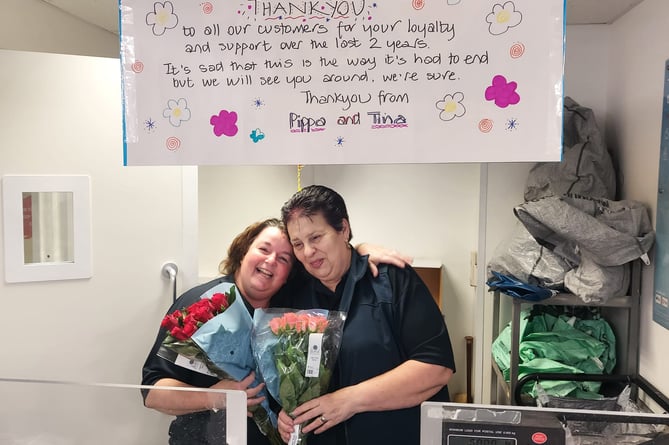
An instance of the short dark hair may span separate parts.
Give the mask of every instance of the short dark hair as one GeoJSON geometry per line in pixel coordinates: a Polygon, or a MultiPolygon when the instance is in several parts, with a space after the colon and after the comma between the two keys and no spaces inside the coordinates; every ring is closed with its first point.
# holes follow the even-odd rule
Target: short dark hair
{"type": "Polygon", "coordinates": [[[269,227],[277,227],[287,235],[284,223],[276,218],[270,218],[252,224],[247,227],[233,239],[228,249],[227,257],[219,263],[219,272],[224,275],[230,275],[234,276],[240,268],[244,257],[259,234],[265,229],[269,227]]]}
{"type": "Polygon", "coordinates": [[[341,195],[335,191],[325,186],[319,185],[312,185],[303,188],[292,196],[282,207],[281,212],[282,220],[285,227],[295,217],[302,215],[308,217],[321,213],[328,224],[338,232],[343,231],[343,219],[349,223],[349,234],[348,241],[352,240],[352,232],[345,202],[341,195]]]}

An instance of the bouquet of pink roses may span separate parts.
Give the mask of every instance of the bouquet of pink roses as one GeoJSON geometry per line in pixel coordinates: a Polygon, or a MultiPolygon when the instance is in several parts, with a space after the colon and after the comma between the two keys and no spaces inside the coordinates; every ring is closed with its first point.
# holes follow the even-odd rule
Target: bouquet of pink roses
{"type": "MultiPolygon", "coordinates": [[[[187,307],[174,311],[163,318],[161,326],[167,330],[167,334],[158,352],[159,356],[181,366],[222,379],[240,381],[257,368],[251,348],[250,337],[253,324],[251,317],[242,300],[237,298],[234,283],[222,283],[206,291],[198,301],[187,307]]],[[[266,399],[260,404],[249,408],[258,427],[273,445],[283,444],[276,428],[276,414],[271,410],[266,399]]],[[[255,386],[260,383],[258,376],[251,386],[255,386]]],[[[265,389],[259,394],[264,395],[265,389]]]]}
{"type": "MultiPolygon", "coordinates": [[[[300,404],[324,394],[327,390],[340,347],[344,322],[346,317],[344,312],[315,309],[298,311],[274,308],[255,311],[252,344],[253,353],[269,392],[282,406],[287,413],[291,413],[300,404]]],[[[298,425],[289,444],[305,444],[306,440],[298,425]]]]}

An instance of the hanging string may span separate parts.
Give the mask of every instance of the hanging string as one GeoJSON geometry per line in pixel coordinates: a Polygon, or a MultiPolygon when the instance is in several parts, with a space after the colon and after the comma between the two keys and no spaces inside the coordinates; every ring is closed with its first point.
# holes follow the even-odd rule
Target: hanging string
{"type": "Polygon", "coordinates": [[[298,164],[297,167],[297,191],[301,191],[302,190],[301,179],[301,172],[304,166],[302,164],[298,164]]]}

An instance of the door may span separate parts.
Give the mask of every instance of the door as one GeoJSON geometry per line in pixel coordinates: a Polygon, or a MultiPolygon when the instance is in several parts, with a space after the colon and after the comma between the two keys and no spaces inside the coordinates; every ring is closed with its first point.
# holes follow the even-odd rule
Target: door
{"type": "MultiPolygon", "coordinates": [[[[62,380],[70,382],[140,384],[142,364],[158,330],[159,324],[172,299],[170,281],[160,273],[163,263],[173,262],[179,266],[178,291],[195,284],[197,273],[197,167],[123,167],[123,127],[119,60],[101,58],[0,50],[0,103],[8,113],[0,122],[0,175],[90,175],[92,278],[16,283],[0,280],[0,309],[3,313],[3,358],[0,362],[0,378],[62,380]]],[[[137,429],[137,443],[165,443],[168,419],[146,411],[146,418],[123,419],[124,406],[105,407],[105,400],[91,400],[90,422],[82,419],[81,428],[97,424],[95,416],[118,416],[128,429],[137,429]]],[[[123,402],[134,407],[143,404],[138,390],[123,402]]],[[[51,421],[58,422],[58,416],[67,416],[68,409],[53,409],[51,421]]],[[[160,126],[162,116],[144,116],[160,126]]],[[[4,409],[12,409],[12,400],[5,400],[4,409]]],[[[149,124],[141,123],[141,131],[151,131],[149,124]]],[[[47,403],[50,398],[46,395],[36,403],[47,403]]],[[[0,240],[0,253],[4,253],[4,242],[0,240]]]]}

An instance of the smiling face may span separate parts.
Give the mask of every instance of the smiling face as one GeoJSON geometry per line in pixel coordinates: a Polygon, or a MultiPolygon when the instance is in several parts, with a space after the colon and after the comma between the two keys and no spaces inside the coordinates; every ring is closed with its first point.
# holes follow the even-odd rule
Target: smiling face
{"type": "Polygon", "coordinates": [[[310,274],[320,280],[325,286],[334,291],[337,285],[350,266],[351,256],[349,241],[349,224],[345,218],[342,222],[342,231],[337,231],[327,222],[321,212],[308,216],[301,214],[292,216],[287,223],[287,228],[295,256],[310,274]]]}
{"type": "Polygon", "coordinates": [[[235,283],[248,302],[255,308],[267,307],[270,299],[286,282],[292,267],[293,259],[292,248],[285,233],[277,227],[267,227],[258,234],[251,244],[241,263],[240,267],[235,276],[235,283]]]}

